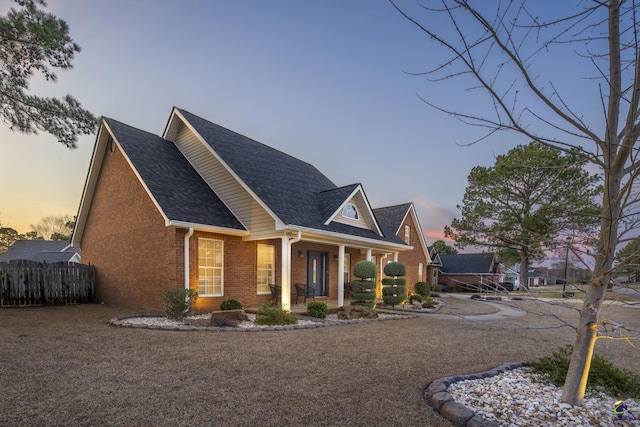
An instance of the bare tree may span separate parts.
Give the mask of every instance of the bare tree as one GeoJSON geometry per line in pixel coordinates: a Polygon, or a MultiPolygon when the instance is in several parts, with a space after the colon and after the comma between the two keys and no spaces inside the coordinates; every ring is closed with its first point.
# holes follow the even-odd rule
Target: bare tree
{"type": "Polygon", "coordinates": [[[640,172],[638,154],[640,90],[638,7],[636,0],[577,0],[573,2],[557,2],[553,8],[540,1],[499,1],[445,0],[400,4],[401,0],[389,0],[399,12],[447,53],[430,69],[416,73],[436,84],[456,83],[455,87],[467,89],[459,98],[452,94],[446,99],[437,101],[421,98],[429,105],[483,131],[474,142],[488,138],[502,131],[515,132],[531,140],[566,151],[577,152],[601,172],[604,188],[601,205],[599,230],[593,257],[593,275],[581,307],[573,354],[561,401],[575,405],[582,403],[595,342],[600,337],[610,337],[612,322],[601,319],[600,312],[611,276],[615,273],[614,258],[617,245],[631,238],[628,233],[638,226],[638,176],[640,172]],[[487,100],[486,108],[468,110],[468,97],[475,93],[487,100]]]}
{"type": "Polygon", "coordinates": [[[49,215],[42,218],[38,224],[31,224],[30,227],[37,235],[39,237],[50,240],[70,240],[75,223],[74,218],[68,214],[62,215],[49,215]]]}

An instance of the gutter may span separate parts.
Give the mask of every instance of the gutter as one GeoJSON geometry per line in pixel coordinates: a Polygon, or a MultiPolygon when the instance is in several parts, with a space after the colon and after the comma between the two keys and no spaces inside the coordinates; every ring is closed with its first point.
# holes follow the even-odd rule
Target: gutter
{"type": "Polygon", "coordinates": [[[190,227],[185,235],[184,240],[184,288],[189,290],[189,272],[190,274],[189,265],[189,242],[190,238],[194,233],[194,228],[190,227]]]}

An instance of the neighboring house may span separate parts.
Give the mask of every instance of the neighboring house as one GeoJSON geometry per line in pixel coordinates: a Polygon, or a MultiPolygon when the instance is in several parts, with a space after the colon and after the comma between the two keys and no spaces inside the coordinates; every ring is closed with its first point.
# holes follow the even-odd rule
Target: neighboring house
{"type": "Polygon", "coordinates": [[[498,283],[501,275],[500,270],[500,266],[495,253],[472,253],[468,254],[440,254],[441,263],[439,279],[439,283],[443,284],[454,289],[462,287],[466,284],[477,286],[487,283],[498,283]]]}
{"type": "Polygon", "coordinates": [[[291,305],[290,291],[297,282],[313,285],[317,296],[344,302],[344,284],[350,281],[355,263],[361,260],[407,260],[408,282],[417,281],[420,271],[430,260],[412,204],[373,210],[360,183],[338,187],[312,165],[180,109],[173,108],[162,138],[111,119],[104,119],[99,130],[78,214],[72,242],[82,248],[83,261],[96,268],[96,300],[157,310],[163,309],[163,290],[182,287],[198,290],[197,310],[218,309],[222,301],[235,297],[246,307],[255,307],[271,300],[269,284],[281,285],[282,306],[287,309],[291,305]]]}
{"type": "MultiPolygon", "coordinates": [[[[374,209],[374,214],[381,226],[384,235],[395,235],[399,237],[408,245],[414,246],[413,250],[400,252],[397,257],[397,262],[404,263],[406,270],[405,278],[408,291],[414,292],[414,284],[418,282],[427,281],[431,259],[429,253],[414,205],[409,203],[399,205],[374,209]]],[[[385,254],[379,257],[378,271],[382,272],[385,264],[394,261],[393,254],[385,254]]],[[[381,288],[380,279],[385,276],[378,274],[378,297],[381,298],[381,288]]]]}
{"type": "Polygon", "coordinates": [[[438,254],[433,246],[429,246],[428,250],[431,261],[430,265],[428,267],[428,273],[427,280],[431,286],[439,284],[439,271],[442,266],[442,262],[439,254],[438,254]]]}
{"type": "Polygon", "coordinates": [[[50,263],[61,262],[70,262],[79,263],[81,259],[79,250],[71,246],[68,241],[27,240],[18,240],[11,245],[6,252],[0,255],[0,262],[7,262],[17,260],[25,260],[50,263]]]}
{"type": "MultiPolygon", "coordinates": [[[[514,289],[520,289],[520,264],[517,263],[509,267],[502,267],[502,273],[499,282],[513,285],[514,289]]],[[[528,269],[528,287],[545,286],[549,283],[545,273],[532,268],[528,269]]]]}

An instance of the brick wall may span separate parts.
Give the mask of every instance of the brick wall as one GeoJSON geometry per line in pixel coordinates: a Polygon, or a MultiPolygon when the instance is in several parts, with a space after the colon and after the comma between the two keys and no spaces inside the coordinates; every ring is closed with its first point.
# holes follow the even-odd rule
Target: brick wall
{"type": "Polygon", "coordinates": [[[161,310],[163,306],[162,292],[165,288],[176,287],[178,266],[175,254],[179,249],[175,247],[176,243],[175,229],[165,227],[163,218],[131,169],[120,151],[116,149],[113,153],[107,150],[94,194],[81,243],[83,262],[93,264],[96,269],[96,300],[114,304],[139,307],[151,310],[161,310]]]}

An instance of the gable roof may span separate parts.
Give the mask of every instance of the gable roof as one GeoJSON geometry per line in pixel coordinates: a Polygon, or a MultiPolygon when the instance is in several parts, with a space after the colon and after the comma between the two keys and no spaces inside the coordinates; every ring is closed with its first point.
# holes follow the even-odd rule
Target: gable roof
{"type": "MultiPolygon", "coordinates": [[[[378,241],[388,250],[402,250],[412,248],[393,233],[383,233],[360,184],[338,187],[310,164],[185,111],[174,107],[162,137],[146,132],[109,118],[104,119],[99,130],[80,206],[72,241],[77,243],[81,240],[104,157],[109,148],[118,147],[165,220],[166,226],[191,227],[198,229],[251,237],[251,231],[241,221],[243,212],[233,213],[235,200],[229,198],[226,204],[224,197],[235,197],[238,193],[217,196],[215,189],[216,181],[199,169],[203,163],[192,162],[192,153],[183,152],[184,145],[173,143],[178,132],[185,129],[191,132],[193,148],[208,148],[201,153],[211,153],[216,166],[225,169],[228,177],[232,180],[276,222],[272,236],[277,237],[288,230],[308,233],[308,237],[321,240],[340,241],[353,236],[352,242],[363,242],[366,246],[378,241]],[[359,227],[344,221],[326,221],[355,194],[367,215],[366,225],[359,227]]],[[[265,229],[260,229],[255,235],[265,239],[265,229]]],[[[204,157],[197,157],[205,160],[206,168],[210,163],[204,157]]]]}
{"type": "Polygon", "coordinates": [[[440,254],[440,258],[442,265],[440,268],[441,272],[445,274],[487,274],[495,272],[496,258],[494,253],[472,253],[470,254],[440,254]]]}
{"type": "Polygon", "coordinates": [[[69,241],[26,240],[18,240],[11,245],[6,252],[0,255],[0,262],[7,262],[15,260],[25,260],[50,263],[57,262],[79,262],[79,257],[78,252],[75,248],[71,247],[69,241]]]}
{"type": "MultiPolygon", "coordinates": [[[[332,214],[360,184],[338,187],[315,167],[310,164],[181,109],[173,108],[177,113],[187,121],[204,141],[249,189],[287,226],[295,226],[377,240],[407,246],[403,241],[394,234],[378,233],[379,227],[377,223],[373,224],[376,231],[335,222],[326,223],[327,216],[332,214]]],[[[164,133],[168,134],[170,123],[164,133]]],[[[371,219],[375,222],[373,214],[371,219]]]]}
{"type": "Polygon", "coordinates": [[[408,216],[412,216],[420,242],[423,253],[428,263],[431,264],[432,260],[431,254],[426,243],[419,220],[412,202],[402,204],[374,209],[375,215],[381,225],[384,234],[392,233],[396,235],[401,231],[400,229],[408,216]]]}
{"type": "Polygon", "coordinates": [[[157,136],[137,129],[112,119],[105,119],[106,124],[125,155],[166,218],[169,222],[192,223],[234,230],[247,230],[211,189],[180,152],[174,144],[157,136]]]}

